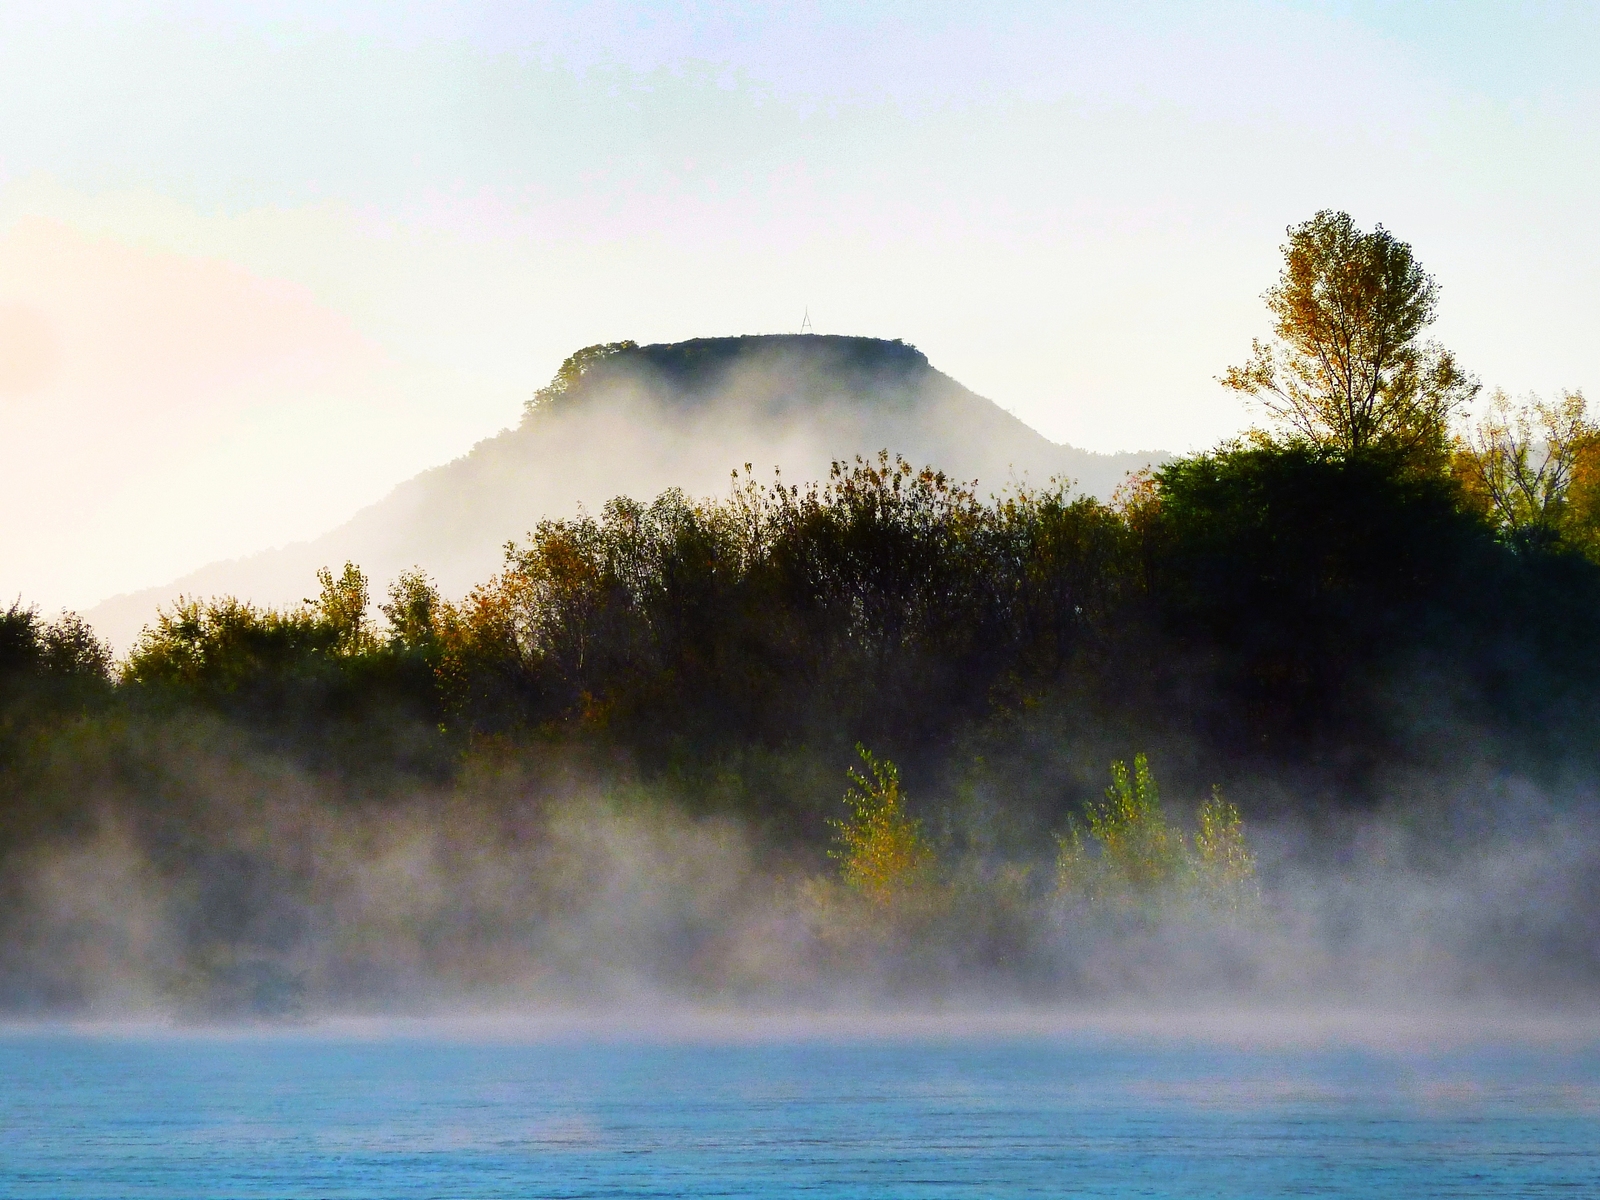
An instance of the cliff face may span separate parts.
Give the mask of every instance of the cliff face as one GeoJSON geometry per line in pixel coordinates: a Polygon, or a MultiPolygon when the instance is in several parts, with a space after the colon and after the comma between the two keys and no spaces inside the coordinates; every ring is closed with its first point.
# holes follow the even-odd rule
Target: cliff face
{"type": "Polygon", "coordinates": [[[171,584],[105,601],[85,616],[118,646],[126,646],[160,606],[179,595],[234,594],[263,604],[293,603],[313,591],[315,569],[351,560],[364,567],[378,593],[402,570],[421,565],[448,594],[458,594],[498,569],[506,541],[519,539],[542,518],[565,516],[623,493],[644,499],[674,485],[695,496],[725,492],[731,472],[748,464],[763,482],[777,469],[790,483],[825,478],[831,461],[888,450],[918,465],[930,464],[989,493],[1023,480],[1041,485],[1056,475],[1072,479],[1079,490],[1107,497],[1129,472],[1166,458],[1160,452],[1102,455],[1051,442],[1013,416],[934,369],[921,352],[900,342],[865,338],[784,335],[718,338],[621,349],[595,361],[531,410],[520,426],[479,443],[468,455],[411,479],[345,524],[318,539],[203,568],[171,584]]]}

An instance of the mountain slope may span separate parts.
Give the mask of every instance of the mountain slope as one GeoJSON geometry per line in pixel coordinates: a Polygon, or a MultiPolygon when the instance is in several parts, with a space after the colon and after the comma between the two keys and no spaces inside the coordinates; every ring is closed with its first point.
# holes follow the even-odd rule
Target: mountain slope
{"type": "Polygon", "coordinates": [[[702,339],[574,356],[518,427],[483,441],[463,457],[411,479],[340,527],[318,539],[203,568],[168,585],[110,599],[86,615],[115,645],[127,645],[160,605],[180,595],[234,594],[262,603],[292,603],[312,591],[317,567],[356,561],[380,589],[401,571],[418,564],[432,573],[446,594],[458,594],[498,569],[506,541],[520,538],[542,518],[596,508],[619,493],[646,498],[675,485],[696,496],[726,491],[730,471],[748,462],[762,480],[776,467],[792,482],[824,478],[832,460],[887,450],[997,493],[1013,482],[1069,477],[1082,490],[1105,498],[1129,472],[1166,458],[1160,452],[1102,455],[1053,443],[1010,414],[934,369],[921,352],[901,342],[852,337],[781,335],[702,339]]]}

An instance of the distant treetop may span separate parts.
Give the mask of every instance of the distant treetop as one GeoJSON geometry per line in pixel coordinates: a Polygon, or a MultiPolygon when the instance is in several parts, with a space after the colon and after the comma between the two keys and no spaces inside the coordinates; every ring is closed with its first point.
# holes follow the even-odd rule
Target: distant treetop
{"type": "Polygon", "coordinates": [[[525,411],[530,414],[546,407],[572,388],[587,371],[596,364],[619,353],[637,348],[637,344],[629,339],[616,342],[596,344],[581,348],[566,358],[549,384],[535,392],[525,405],[525,411]]]}
{"type": "Polygon", "coordinates": [[[700,338],[641,346],[630,340],[586,346],[568,357],[549,385],[538,390],[525,406],[528,413],[543,410],[576,387],[579,381],[601,364],[621,357],[683,387],[716,375],[742,360],[772,356],[793,358],[808,363],[828,362],[830,369],[875,374],[902,374],[931,369],[925,354],[906,341],[854,336],[777,334],[700,338]]]}

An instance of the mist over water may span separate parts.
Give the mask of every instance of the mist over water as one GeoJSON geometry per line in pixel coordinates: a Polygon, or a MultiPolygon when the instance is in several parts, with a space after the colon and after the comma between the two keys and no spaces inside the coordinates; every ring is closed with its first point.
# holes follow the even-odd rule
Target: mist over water
{"type": "MultiPolygon", "coordinates": [[[[760,23],[587,12],[609,48],[576,55],[501,10],[357,23],[319,13],[236,23],[207,43],[209,16],[24,37],[22,105],[81,126],[103,96],[127,111],[119,147],[59,136],[1,192],[0,399],[12,417],[11,542],[56,575],[0,612],[0,1198],[813,1196],[901,1198],[1600,1195],[1600,437],[1578,379],[1506,375],[1507,325],[1473,327],[1471,292],[1537,278],[1539,249],[1478,228],[1454,244],[1394,180],[1444,178],[1413,133],[1448,110],[1473,115],[1431,158],[1510,180],[1553,175],[1498,162],[1470,37],[1431,14],[1421,39],[1362,22],[1251,35],[1246,78],[1296,78],[1299,135],[1260,104],[1191,148],[1226,173],[1325,174],[1330,129],[1395,143],[1402,157],[1341,152],[1355,214],[1325,208],[1289,227],[1264,324],[1243,318],[1287,211],[1257,222],[1230,197],[1220,226],[1140,175],[1186,179],[1182,93],[1226,94],[1226,56],[1160,12],[1139,16],[1179,69],[1166,100],[1073,83],[1072,55],[1115,62],[1122,30],[1084,25],[1069,55],[1040,12],[986,30],[909,9],[850,29],[783,24],[779,57],[823,64],[846,41],[862,52],[849,88],[767,88],[760,23]],[[692,326],[882,325],[881,283],[920,294],[904,333],[963,338],[971,381],[1126,408],[1155,363],[1236,395],[1210,450],[1087,452],[1042,435],[899,340],[808,333],[584,345],[538,391],[526,368],[560,337],[681,336],[692,326]],[[988,37],[1000,78],[1053,58],[1046,91],[872,83],[870,76],[967,75],[988,37]],[[31,606],[159,580],[77,617],[31,606]],[[1304,84],[1320,54],[1364,99],[1304,84]],[[513,423],[464,452],[469,408],[513,423]],[[101,512],[100,541],[52,534],[101,512]]],[[[1550,61],[1530,114],[1502,123],[1524,168],[1559,146],[1576,93],[1550,61]]],[[[1504,230],[1542,230],[1565,263],[1591,222],[1536,220],[1522,186],[1504,230]]],[[[1196,399],[1152,440],[1194,444],[1196,399]]],[[[1590,344],[1547,318],[1532,342],[1590,344]]]]}
{"type": "MultiPolygon", "coordinates": [[[[1600,823],[1581,745],[1590,710],[1561,696],[1584,685],[1563,601],[1593,584],[1592,563],[1512,553],[1448,478],[1375,455],[1332,457],[1288,446],[1230,446],[1129,485],[1112,505],[1025,485],[991,496],[896,459],[837,463],[815,487],[737,483],[724,500],[615,501],[595,519],[545,523],[501,554],[502,571],[454,602],[417,574],[374,633],[366,577],[351,564],[301,608],[170,610],[96,702],[41,704],[39,733],[19,734],[0,920],[0,1003],[9,1013],[103,1019],[316,1021],[339,1016],[684,1011],[1328,1011],[1560,1013],[1592,1003],[1600,986],[1600,823]],[[1249,889],[1227,900],[1172,888],[1107,905],[1065,882],[1065,838],[1130,744],[1173,766],[1168,860],[1199,846],[1196,805],[1223,769],[1255,858],[1249,889]],[[855,738],[900,748],[927,845],[908,852],[905,887],[858,886],[830,833],[855,738]],[[1463,603],[1462,579],[1490,580],[1479,608],[1463,603]],[[1531,734],[1522,708],[1567,722],[1531,734]],[[1511,620],[1545,604],[1530,633],[1511,620]]],[[[1072,457],[941,375],[913,347],[870,339],[755,338],[612,347],[541,392],[520,430],[411,488],[376,568],[389,575],[419,546],[459,573],[504,532],[485,516],[498,506],[529,517],[556,495],[592,501],[706,472],[749,441],[812,475],[837,445],[887,440],[967,475],[1063,464],[1072,457]],[[528,473],[535,442],[559,471],[528,473]]]]}
{"type": "Polygon", "coordinates": [[[353,564],[319,574],[320,598],[273,612],[225,600],[168,611],[119,670],[82,623],[0,611],[0,1076],[0,1192],[18,1197],[793,1194],[882,1197],[1383,1194],[1544,1196],[1600,1184],[1592,1129],[1600,1106],[1597,814],[1586,746],[1588,669],[1572,652],[1589,565],[1507,555],[1439,483],[1419,499],[1387,467],[1246,450],[1175,468],[1109,506],[1040,491],[984,502],[943,475],[882,457],[838,466],[815,488],[739,486],[727,501],[610,502],[598,518],[543,524],[488,583],[451,603],[419,573],[398,580],[374,628],[367,580],[353,564]],[[1286,521],[1310,496],[1353,505],[1351,522],[1286,521]],[[1476,612],[1457,603],[1460,566],[1494,582],[1476,612]],[[1501,617],[1534,611],[1533,636],[1501,617]]]}
{"type": "Polygon", "coordinates": [[[339,793],[283,764],[267,779],[259,759],[231,777],[218,761],[204,802],[156,824],[115,809],[13,861],[0,978],[11,1014],[99,1019],[312,1021],[337,1016],[610,1013],[620,1022],[663,1009],[737,1011],[1200,1012],[1227,1010],[1555,1015],[1590,1011],[1600,984],[1600,951],[1592,908],[1600,867],[1594,814],[1524,790],[1492,811],[1460,799],[1428,815],[1369,813],[1318,828],[1288,817],[1248,827],[1260,862],[1260,903],[1234,913],[1176,900],[1151,913],[1093,912],[1057,890],[1052,844],[1026,856],[947,851],[935,892],[877,905],[850,895],[822,854],[783,844],[734,815],[698,813],[640,788],[626,795],[573,774],[559,781],[504,778],[381,804],[339,793]]]}

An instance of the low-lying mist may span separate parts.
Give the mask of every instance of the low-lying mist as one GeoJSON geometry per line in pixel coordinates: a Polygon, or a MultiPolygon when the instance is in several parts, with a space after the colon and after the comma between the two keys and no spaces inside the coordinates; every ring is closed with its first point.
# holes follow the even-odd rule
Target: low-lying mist
{"type": "Polygon", "coordinates": [[[291,1019],[332,1014],[777,1009],[1319,1006],[1547,1011],[1591,1004],[1599,989],[1600,541],[1553,526],[1534,539],[1501,522],[1441,456],[1327,450],[1290,441],[1232,446],[1169,463],[1104,503],[1057,485],[990,496],[881,452],[803,486],[742,476],[722,498],[613,499],[597,514],[539,524],[489,579],[453,599],[421,570],[403,571],[376,605],[358,566],[318,572],[318,598],[282,609],[221,597],[163,608],[119,664],[86,625],[16,606],[0,612],[0,1007],[11,1013],[291,1019]]]}
{"type": "MultiPolygon", "coordinates": [[[[1285,817],[1243,827],[1256,870],[1247,895],[1222,904],[1181,888],[1115,904],[1066,885],[1059,845],[1046,841],[1033,856],[983,851],[970,800],[915,803],[931,858],[904,887],[852,880],[837,838],[834,858],[786,845],[737,816],[702,811],[638,785],[588,779],[581,768],[531,774],[513,760],[484,763],[452,787],[374,803],[276,762],[177,735],[147,749],[147,764],[190,793],[159,815],[110,802],[10,863],[0,954],[0,1000],[15,1015],[287,1020],[344,1014],[603,1012],[704,1005],[745,1009],[1048,1008],[1336,1008],[1549,1011],[1591,1004],[1600,988],[1600,851],[1593,811],[1507,784],[1408,811],[1373,811],[1316,825],[1285,817]]],[[[1169,804],[1175,830],[1186,815],[1169,804]]]]}

